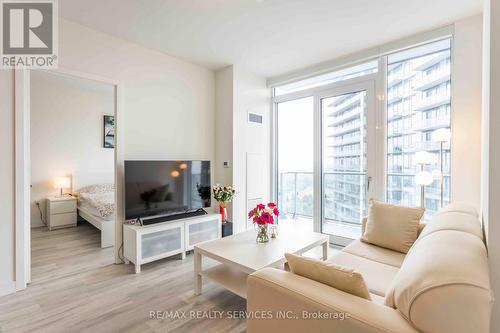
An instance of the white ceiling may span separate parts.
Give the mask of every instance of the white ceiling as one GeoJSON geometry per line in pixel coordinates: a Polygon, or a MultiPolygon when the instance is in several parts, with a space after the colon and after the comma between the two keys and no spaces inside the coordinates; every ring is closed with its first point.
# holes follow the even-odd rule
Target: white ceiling
{"type": "Polygon", "coordinates": [[[448,24],[458,19],[481,13],[483,0],[149,0],[145,1],[131,0],[59,0],[60,16],[81,24],[164,52],[215,70],[230,64],[239,65],[266,77],[271,77],[377,45],[412,34],[448,24]]]}

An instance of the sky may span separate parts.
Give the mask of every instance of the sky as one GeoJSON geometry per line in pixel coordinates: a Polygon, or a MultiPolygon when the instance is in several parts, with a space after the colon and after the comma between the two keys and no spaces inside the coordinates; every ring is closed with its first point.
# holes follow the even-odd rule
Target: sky
{"type": "Polygon", "coordinates": [[[313,97],[308,97],[287,102],[279,103],[278,108],[278,166],[279,172],[289,172],[294,171],[313,172],[313,97]]]}

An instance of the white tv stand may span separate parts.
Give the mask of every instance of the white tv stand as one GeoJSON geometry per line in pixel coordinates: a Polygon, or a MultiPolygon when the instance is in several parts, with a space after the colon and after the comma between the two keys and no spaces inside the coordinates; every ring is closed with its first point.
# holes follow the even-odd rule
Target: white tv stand
{"type": "Polygon", "coordinates": [[[138,224],[124,224],[123,229],[124,243],[123,243],[125,259],[135,264],[135,274],[140,273],[141,269],[141,265],[147,263],[174,255],[181,254],[182,259],[185,259],[186,251],[192,250],[195,244],[205,241],[221,238],[222,231],[220,214],[206,214],[208,215],[198,216],[175,220],[154,224],[142,226],[138,224]]]}

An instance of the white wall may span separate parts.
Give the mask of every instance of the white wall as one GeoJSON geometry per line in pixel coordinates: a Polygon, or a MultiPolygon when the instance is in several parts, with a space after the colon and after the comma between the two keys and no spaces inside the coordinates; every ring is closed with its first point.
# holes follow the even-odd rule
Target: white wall
{"type": "Polygon", "coordinates": [[[498,93],[500,89],[500,3],[496,1],[486,0],[484,4],[484,49],[483,83],[484,87],[483,102],[483,129],[484,133],[483,152],[482,203],[482,213],[487,238],[491,281],[496,300],[493,308],[491,332],[500,332],[500,223],[500,105],[500,97],[498,93]]]}
{"type": "MultiPolygon", "coordinates": [[[[233,101],[234,87],[233,66],[228,66],[215,72],[215,83],[216,87],[215,98],[215,121],[216,125],[215,132],[215,184],[226,185],[233,185],[233,156],[232,152],[233,142],[233,112],[234,106],[233,101]],[[224,167],[224,162],[228,162],[228,167],[224,167]]],[[[228,220],[232,221],[232,206],[230,205],[227,210],[228,212],[228,220]]]]}
{"type": "Polygon", "coordinates": [[[482,16],[478,15],[455,23],[455,31],[453,48],[452,107],[453,111],[452,116],[452,181],[451,188],[453,201],[460,201],[469,203],[478,208],[480,207],[481,186],[480,176],[481,172],[481,123],[482,87],[482,16]]]}
{"type": "Polygon", "coordinates": [[[60,41],[59,56],[59,63],[62,67],[120,80],[124,88],[125,156],[129,158],[170,158],[203,159],[214,160],[214,100],[215,96],[214,83],[214,72],[165,54],[87,28],[66,20],[60,20],[59,37],[60,41]]]}
{"type": "Polygon", "coordinates": [[[45,218],[46,197],[59,194],[59,190],[53,188],[52,182],[55,177],[68,176],[73,178],[73,190],[77,190],[76,186],[82,186],[101,182],[114,183],[114,149],[103,148],[103,115],[114,115],[115,105],[115,97],[114,86],[85,79],[39,71],[32,71],[30,80],[31,106],[31,203],[31,227],[43,226],[35,201],[40,201],[40,207],[45,218]]]}
{"type": "MultiPolygon", "coordinates": [[[[204,68],[118,38],[92,30],[60,18],[59,23],[59,66],[65,69],[79,71],[120,81],[123,88],[123,101],[125,152],[125,158],[205,159],[214,161],[214,103],[215,95],[214,72],[204,68]]],[[[13,292],[14,268],[14,220],[13,119],[13,78],[10,71],[0,70],[0,132],[1,139],[0,152],[3,159],[0,168],[0,179],[3,187],[1,193],[0,250],[0,286],[5,291],[13,292]]]]}
{"type": "Polygon", "coordinates": [[[247,174],[252,172],[254,168],[261,168],[264,177],[260,178],[263,202],[268,202],[270,195],[270,114],[269,90],[266,86],[265,78],[250,73],[236,66],[230,66],[216,72],[216,145],[217,181],[225,185],[231,184],[237,187],[237,194],[227,213],[233,223],[234,232],[238,233],[247,230],[247,212],[251,207],[247,207],[247,174]],[[247,122],[248,111],[263,115],[263,124],[259,125],[247,122]],[[258,153],[263,156],[258,164],[252,164],[247,167],[247,154],[258,153]],[[222,163],[226,160],[230,162],[230,168],[222,169],[222,163]]]}
{"type": "Polygon", "coordinates": [[[241,232],[247,230],[247,212],[254,207],[247,206],[247,196],[248,192],[247,175],[257,173],[263,175],[256,187],[261,188],[263,203],[267,203],[270,198],[271,189],[270,178],[270,150],[271,144],[270,135],[271,131],[270,102],[270,92],[266,85],[265,78],[253,74],[235,66],[234,73],[234,105],[235,103],[233,126],[234,139],[233,148],[233,182],[237,187],[240,193],[233,202],[233,219],[235,232],[241,232]],[[263,116],[263,124],[248,123],[247,118],[248,112],[256,113],[263,116]],[[251,163],[247,165],[247,154],[260,154],[258,163],[251,163]]]}

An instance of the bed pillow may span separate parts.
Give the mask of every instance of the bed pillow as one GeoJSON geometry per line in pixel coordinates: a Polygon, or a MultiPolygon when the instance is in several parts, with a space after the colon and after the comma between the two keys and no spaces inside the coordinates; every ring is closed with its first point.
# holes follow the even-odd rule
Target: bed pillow
{"type": "Polygon", "coordinates": [[[374,200],[370,200],[367,222],[364,232],[361,238],[362,241],[403,253],[407,253],[410,248],[418,237],[419,224],[425,210],[422,208],[417,208],[398,206],[380,202],[374,200]]]}
{"type": "Polygon", "coordinates": [[[290,272],[330,286],[350,294],[369,300],[371,300],[370,294],[362,275],[355,270],[326,261],[322,261],[310,258],[295,255],[289,253],[285,253],[285,257],[287,261],[290,272]]]}

